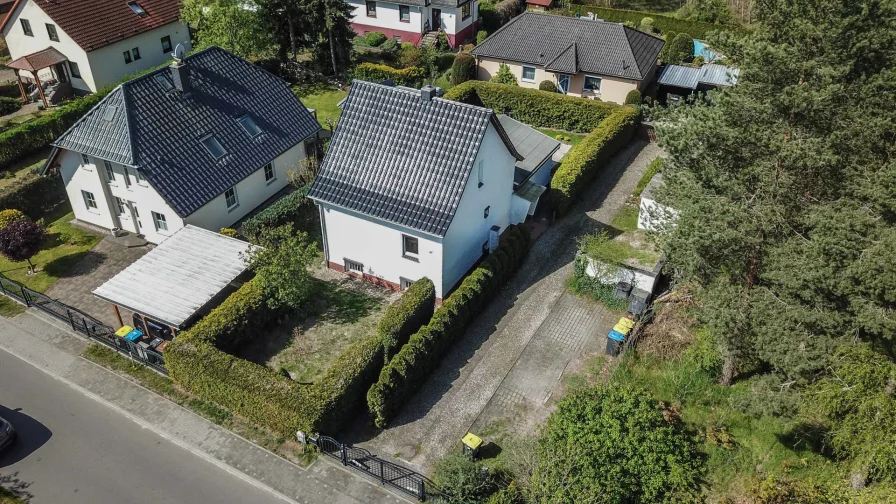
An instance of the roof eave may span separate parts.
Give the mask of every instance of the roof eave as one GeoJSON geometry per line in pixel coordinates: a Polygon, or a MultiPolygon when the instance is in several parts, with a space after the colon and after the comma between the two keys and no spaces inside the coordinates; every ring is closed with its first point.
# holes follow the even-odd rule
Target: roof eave
{"type": "Polygon", "coordinates": [[[445,227],[445,233],[441,234],[429,232],[388,219],[372,215],[368,213],[346,207],[309,194],[307,197],[319,205],[324,204],[349,212],[351,212],[369,217],[372,219],[385,222],[424,234],[439,239],[444,239],[445,235],[450,225],[445,227]]]}

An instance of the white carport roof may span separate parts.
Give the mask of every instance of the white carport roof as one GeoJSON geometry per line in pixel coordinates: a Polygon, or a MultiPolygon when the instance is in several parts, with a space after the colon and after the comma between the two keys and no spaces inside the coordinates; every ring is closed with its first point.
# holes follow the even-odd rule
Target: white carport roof
{"type": "Polygon", "coordinates": [[[96,296],[176,328],[183,328],[184,324],[245,270],[246,266],[241,254],[246,252],[250,245],[245,242],[188,224],[135,262],[93,291],[96,296]]]}

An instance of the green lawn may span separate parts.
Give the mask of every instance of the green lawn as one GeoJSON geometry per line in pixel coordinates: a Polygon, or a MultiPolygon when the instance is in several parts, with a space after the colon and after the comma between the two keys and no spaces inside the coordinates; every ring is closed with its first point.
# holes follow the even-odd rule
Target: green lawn
{"type": "Polygon", "coordinates": [[[13,280],[21,283],[38,292],[44,292],[52,286],[58,278],[66,273],[96,245],[101,238],[68,224],[74,217],[67,202],[63,203],[43,217],[48,231],[42,248],[30,261],[40,270],[35,275],[27,275],[28,267],[26,262],[13,262],[0,256],[0,273],[13,280]]]}
{"type": "Polygon", "coordinates": [[[586,136],[585,134],[581,134],[558,130],[543,128],[535,128],[539,131],[564,143],[574,146],[581,142],[586,136]]]}
{"type": "Polygon", "coordinates": [[[327,120],[331,119],[336,122],[341,114],[341,110],[336,106],[348,93],[332,86],[317,84],[319,85],[297,85],[293,87],[293,91],[302,101],[305,106],[316,110],[318,120],[322,127],[327,127],[327,120]]]}

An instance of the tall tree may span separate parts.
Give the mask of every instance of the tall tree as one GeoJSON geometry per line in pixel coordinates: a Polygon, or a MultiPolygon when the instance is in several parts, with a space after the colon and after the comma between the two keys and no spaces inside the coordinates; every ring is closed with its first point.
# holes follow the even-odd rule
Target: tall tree
{"type": "Polygon", "coordinates": [[[269,29],[262,25],[259,6],[251,0],[184,0],[181,11],[181,18],[190,25],[193,30],[197,49],[216,45],[245,58],[267,56],[272,47],[272,35],[269,29]]]}
{"type": "Polygon", "coordinates": [[[317,43],[314,47],[315,57],[321,68],[329,67],[335,76],[343,73],[351,63],[350,58],[352,47],[352,40],[355,35],[350,23],[353,8],[343,0],[307,0],[314,6],[319,34],[317,43]]]}

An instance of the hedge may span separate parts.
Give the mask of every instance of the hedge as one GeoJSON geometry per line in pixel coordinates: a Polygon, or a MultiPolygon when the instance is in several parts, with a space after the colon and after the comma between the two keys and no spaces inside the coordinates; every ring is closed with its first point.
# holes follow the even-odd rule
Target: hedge
{"type": "Polygon", "coordinates": [[[453,344],[462,337],[465,328],[475,314],[483,309],[522,262],[528,250],[531,241],[527,231],[523,227],[512,225],[501,235],[501,243],[496,252],[489,256],[464,279],[459,286],[433,315],[429,323],[416,332],[394,357],[383,368],[376,383],[371,387],[367,394],[368,407],[378,427],[385,427],[398,411],[425,381],[428,375],[438,364],[453,344]],[[500,261],[498,254],[513,258],[513,261],[500,261]]]}
{"type": "Polygon", "coordinates": [[[0,96],[0,115],[6,115],[16,111],[23,107],[22,99],[0,96]]]}
{"type": "Polygon", "coordinates": [[[67,195],[64,184],[59,175],[49,175],[44,177],[33,175],[14,182],[9,186],[0,191],[0,209],[18,209],[33,219],[37,219],[53,208],[67,200],[67,195]]]}
{"type": "Polygon", "coordinates": [[[720,30],[738,33],[747,33],[746,29],[740,25],[726,24],[716,24],[682,19],[650,12],[605,8],[590,5],[574,4],[567,9],[560,9],[552,10],[551,13],[573,16],[577,13],[582,16],[588,12],[594,13],[595,17],[610,22],[624,23],[628,21],[639,27],[643,18],[648,17],[653,19],[653,26],[658,29],[664,34],[671,31],[676,33],[687,32],[699,39],[705,38],[712,31],[720,30]]]}
{"type": "Polygon", "coordinates": [[[394,84],[418,88],[422,86],[424,82],[424,70],[418,67],[411,67],[403,69],[398,69],[385,65],[366,62],[357,66],[354,71],[354,78],[377,83],[381,83],[387,80],[391,80],[394,84]]]}
{"type": "Polygon", "coordinates": [[[311,185],[307,185],[284,196],[254,216],[243,222],[241,230],[244,236],[254,243],[258,241],[259,236],[264,229],[278,227],[290,223],[294,224],[295,229],[308,232],[315,232],[319,226],[317,209],[312,200],[306,198],[311,185]]]}
{"type": "Polygon", "coordinates": [[[402,295],[400,299],[388,307],[377,328],[377,334],[384,348],[386,362],[390,359],[397,349],[406,343],[409,337],[430,321],[434,311],[435,297],[435,288],[433,282],[426,277],[413,283],[402,295]]]}
{"type": "Polygon", "coordinates": [[[532,89],[515,87],[480,81],[469,81],[449,89],[445,94],[444,98],[489,108],[498,113],[508,114],[517,120],[536,127],[550,128],[585,133],[592,131],[606,118],[621,107],[617,104],[593,100],[585,100],[578,97],[532,89]]]}
{"type": "Polygon", "coordinates": [[[621,148],[629,142],[635,132],[639,117],[639,110],[634,107],[622,107],[604,121],[578,144],[572,148],[562,160],[551,181],[551,199],[558,214],[563,214],[568,210],[574,199],[590,182],[597,173],[599,168],[621,148]]]}
{"type": "Polygon", "coordinates": [[[265,334],[268,324],[275,318],[276,314],[265,301],[264,293],[260,286],[253,281],[245,283],[206,316],[192,326],[189,332],[192,338],[196,338],[207,341],[224,350],[233,351],[244,342],[265,334]]]}
{"type": "Polygon", "coordinates": [[[468,52],[458,52],[453,63],[451,74],[451,85],[457,85],[476,79],[476,62],[474,57],[468,52]]]}

